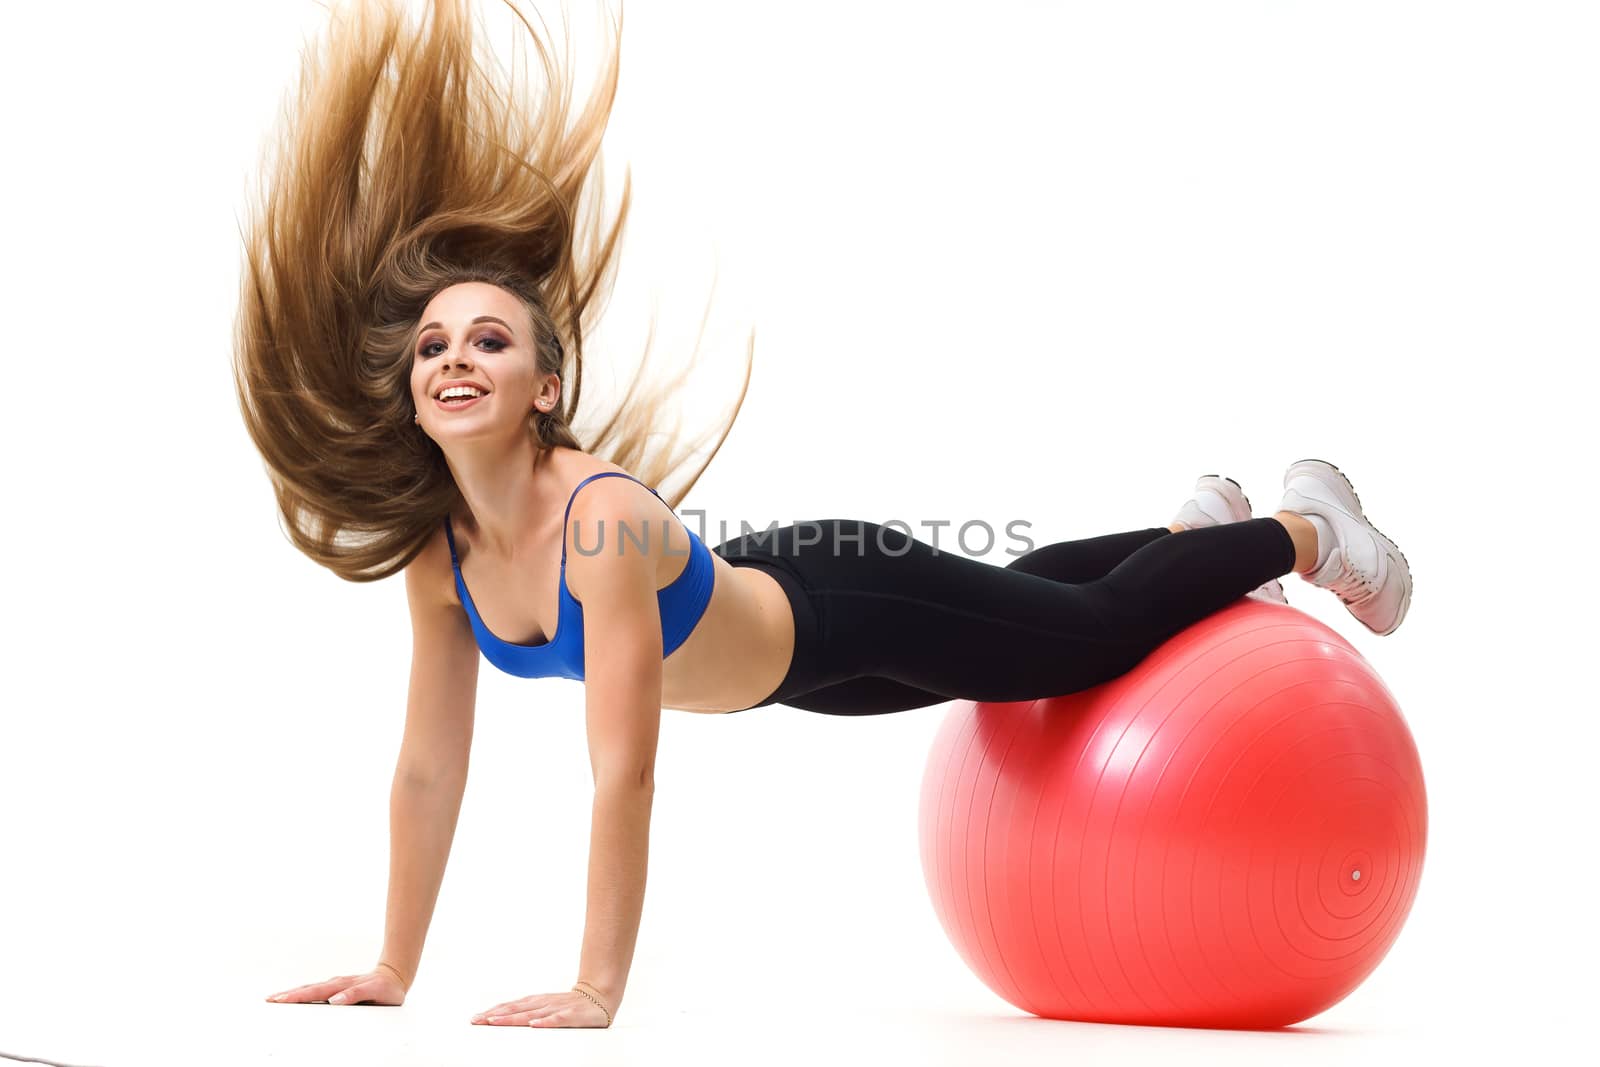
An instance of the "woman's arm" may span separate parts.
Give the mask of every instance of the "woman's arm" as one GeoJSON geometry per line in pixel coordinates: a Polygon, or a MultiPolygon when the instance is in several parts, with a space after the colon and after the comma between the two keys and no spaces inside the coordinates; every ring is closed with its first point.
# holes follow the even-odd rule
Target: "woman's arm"
{"type": "Polygon", "coordinates": [[[640,925],[646,878],[652,791],[649,786],[596,787],[592,813],[587,905],[578,981],[598,992],[606,1008],[614,1015],[621,1003],[640,925]]]}
{"type": "Polygon", "coordinates": [[[413,783],[397,772],[392,788],[390,802],[390,863],[384,941],[379,961],[394,968],[408,991],[413,984],[442,881],[464,793],[465,777],[454,785],[442,783],[431,785],[413,783]]]}
{"type": "Polygon", "coordinates": [[[454,576],[439,535],[407,566],[405,575],[413,638],[406,719],[390,797],[390,866],[384,944],[380,960],[396,969],[408,990],[415,976],[455,832],[467,778],[474,719],[479,652],[463,608],[450,597],[454,576]]]}
{"type": "Polygon", "coordinates": [[[661,709],[663,643],[656,591],[657,563],[664,556],[662,538],[652,538],[646,549],[618,535],[619,523],[636,532],[662,525],[634,499],[607,503],[597,493],[586,510],[606,516],[603,529],[589,519],[583,541],[592,545],[598,538],[603,548],[593,556],[569,555],[569,588],[575,578],[584,614],[587,735],[594,783],[586,919],[578,979],[598,992],[613,1015],[621,1001],[639,929],[646,880],[649,830],[661,709]]]}

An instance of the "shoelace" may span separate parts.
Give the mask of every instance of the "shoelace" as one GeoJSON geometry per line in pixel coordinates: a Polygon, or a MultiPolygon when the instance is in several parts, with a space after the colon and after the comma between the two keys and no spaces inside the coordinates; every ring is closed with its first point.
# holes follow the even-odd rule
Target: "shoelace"
{"type": "Polygon", "coordinates": [[[1351,565],[1348,559],[1341,552],[1341,573],[1326,586],[1346,605],[1356,606],[1379,594],[1376,580],[1351,565]]]}

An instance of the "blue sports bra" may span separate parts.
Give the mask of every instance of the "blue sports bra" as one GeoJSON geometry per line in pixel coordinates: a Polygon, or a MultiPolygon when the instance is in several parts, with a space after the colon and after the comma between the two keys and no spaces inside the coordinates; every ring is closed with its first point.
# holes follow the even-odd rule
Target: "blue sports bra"
{"type": "MultiPolygon", "coordinates": [[[[553,637],[539,644],[517,644],[501,640],[488,629],[479,615],[462,577],[449,516],[444,519],[457,591],[467,613],[480,651],[491,664],[507,673],[524,678],[559,677],[584,680],[584,638],[582,606],[569,592],[565,576],[566,550],[566,521],[578,491],[592,479],[608,476],[633,477],[622,472],[605,471],[585,477],[573,491],[564,513],[557,624],[553,637]]],[[[714,570],[710,551],[686,525],[690,546],[689,558],[681,574],[657,593],[662,627],[664,656],[669,655],[686,640],[704,613],[713,593],[714,570]]]]}

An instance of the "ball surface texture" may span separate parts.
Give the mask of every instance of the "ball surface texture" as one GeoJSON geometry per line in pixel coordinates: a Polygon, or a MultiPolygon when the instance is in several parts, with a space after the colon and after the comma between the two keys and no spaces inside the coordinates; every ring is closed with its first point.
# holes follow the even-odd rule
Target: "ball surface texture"
{"type": "Polygon", "coordinates": [[[992,991],[1022,1010],[1048,1018],[1187,1027],[1275,1028],[1306,1020],[1343,999],[1378,965],[1400,932],[1418,888],[1428,828],[1424,780],[1413,738],[1390,692],[1357,650],[1327,626],[1292,607],[1244,598],[1172,637],[1124,675],[1078,694],[1007,704],[954,703],[937,732],[923,779],[919,820],[921,862],[935,912],[959,954],[992,991]]]}

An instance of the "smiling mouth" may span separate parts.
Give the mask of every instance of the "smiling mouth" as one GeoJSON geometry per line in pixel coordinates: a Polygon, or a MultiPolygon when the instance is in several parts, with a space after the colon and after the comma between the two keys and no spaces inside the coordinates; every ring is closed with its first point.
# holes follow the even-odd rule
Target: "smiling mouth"
{"type": "Polygon", "coordinates": [[[486,397],[488,394],[481,394],[477,396],[452,398],[448,400],[436,399],[436,403],[441,407],[447,410],[457,410],[469,406],[486,397]]]}

